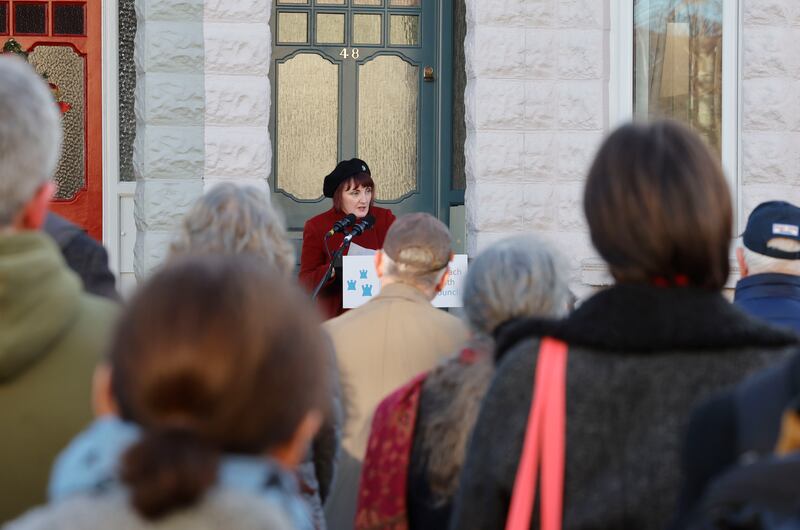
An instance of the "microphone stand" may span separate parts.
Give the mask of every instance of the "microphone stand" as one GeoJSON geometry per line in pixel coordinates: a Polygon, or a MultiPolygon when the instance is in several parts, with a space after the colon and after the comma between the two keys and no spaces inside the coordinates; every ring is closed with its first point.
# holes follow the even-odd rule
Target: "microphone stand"
{"type": "Polygon", "coordinates": [[[334,269],[334,265],[337,259],[341,258],[344,251],[348,248],[352,238],[345,237],[345,239],[336,251],[332,254],[331,261],[322,280],[317,285],[312,295],[312,300],[316,300],[319,293],[322,288],[330,279],[334,269]]]}

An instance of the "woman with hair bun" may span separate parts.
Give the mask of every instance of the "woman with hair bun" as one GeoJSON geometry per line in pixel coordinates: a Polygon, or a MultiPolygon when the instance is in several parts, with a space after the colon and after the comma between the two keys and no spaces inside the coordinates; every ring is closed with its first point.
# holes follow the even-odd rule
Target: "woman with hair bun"
{"type": "Polygon", "coordinates": [[[205,256],[175,260],[153,277],[136,296],[123,317],[112,342],[107,365],[98,369],[95,377],[94,402],[98,419],[71,444],[56,461],[49,489],[50,505],[33,511],[7,526],[11,530],[50,528],[85,530],[110,528],[311,530],[312,522],[292,472],[302,459],[329,406],[328,345],[305,297],[286,284],[285,277],[255,258],[244,256],[205,256]]]}

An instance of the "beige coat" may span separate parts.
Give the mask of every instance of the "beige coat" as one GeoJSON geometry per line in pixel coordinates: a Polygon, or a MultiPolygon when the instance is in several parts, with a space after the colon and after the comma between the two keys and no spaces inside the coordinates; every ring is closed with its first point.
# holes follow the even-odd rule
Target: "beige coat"
{"type": "Polygon", "coordinates": [[[331,336],[336,350],[346,417],[343,432],[342,449],[333,486],[325,507],[328,530],[349,530],[353,528],[359,479],[374,410],[385,396],[417,375],[434,367],[441,359],[455,350],[466,341],[468,334],[466,326],[457,318],[432,306],[423,293],[412,286],[396,283],[383,288],[378,296],[363,306],[326,322],[325,327],[331,336]]]}

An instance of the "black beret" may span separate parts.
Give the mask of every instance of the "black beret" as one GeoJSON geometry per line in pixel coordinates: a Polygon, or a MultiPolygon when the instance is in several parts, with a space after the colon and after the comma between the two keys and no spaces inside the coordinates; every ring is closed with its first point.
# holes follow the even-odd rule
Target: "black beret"
{"type": "Polygon", "coordinates": [[[354,158],[352,159],[339,162],[333,171],[325,177],[324,181],[323,190],[324,196],[332,198],[336,190],[340,184],[356,174],[363,173],[371,173],[368,165],[362,160],[354,158]]]}

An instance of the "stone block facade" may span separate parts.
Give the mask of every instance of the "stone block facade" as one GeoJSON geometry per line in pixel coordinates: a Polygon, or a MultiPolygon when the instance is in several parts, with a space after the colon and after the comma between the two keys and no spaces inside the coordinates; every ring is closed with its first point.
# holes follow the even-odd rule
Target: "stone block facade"
{"type": "Polygon", "coordinates": [[[534,231],[550,241],[568,258],[575,287],[579,290],[581,261],[594,255],[589,243],[582,211],[582,177],[607,127],[608,75],[608,3],[595,0],[533,0],[503,1],[468,0],[465,50],[467,67],[466,112],[467,137],[466,144],[466,195],[468,252],[473,255],[490,243],[516,233],[534,231]]]}
{"type": "MultiPolygon", "coordinates": [[[[589,164],[609,125],[610,78],[611,0],[466,0],[467,34],[465,44],[466,197],[468,252],[473,255],[492,242],[520,232],[535,231],[551,242],[568,258],[574,291],[581,296],[606,277],[590,243],[582,209],[583,180],[589,164]]],[[[139,23],[135,55],[137,67],[135,169],[137,181],[136,218],[137,222],[136,269],[140,277],[163,259],[171,231],[193,200],[211,186],[224,180],[267,187],[273,156],[269,134],[271,37],[269,23],[273,0],[136,0],[139,23]]],[[[741,220],[762,200],[783,198],[800,202],[800,61],[793,45],[800,37],[800,3],[796,0],[742,0],[741,72],[740,148],[736,195],[741,220]]]]}

